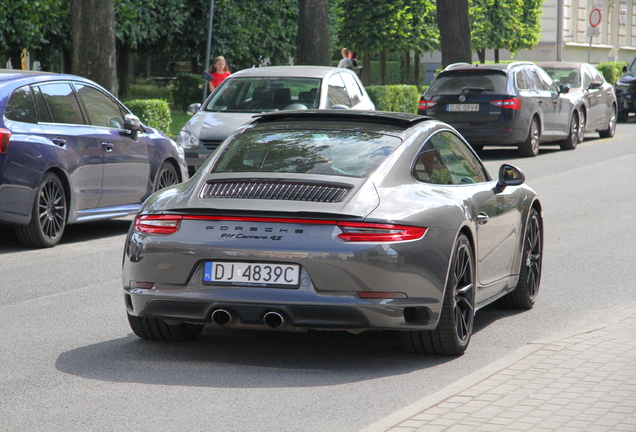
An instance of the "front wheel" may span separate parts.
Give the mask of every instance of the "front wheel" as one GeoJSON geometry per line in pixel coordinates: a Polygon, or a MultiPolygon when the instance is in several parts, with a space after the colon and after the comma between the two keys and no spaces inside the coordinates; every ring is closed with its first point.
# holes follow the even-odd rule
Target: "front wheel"
{"type": "Polygon", "coordinates": [[[58,176],[53,173],[49,172],[44,175],[38,188],[32,210],[31,220],[29,224],[25,226],[16,226],[16,232],[19,242],[27,247],[44,248],[52,247],[59,243],[65,228],[67,213],[67,205],[64,187],[58,176]]]}
{"type": "Polygon", "coordinates": [[[185,323],[169,324],[162,320],[158,319],[132,316],[128,313],[128,320],[131,328],[136,335],[142,339],[168,341],[188,341],[196,339],[203,330],[204,325],[185,323]]]}
{"type": "Polygon", "coordinates": [[[542,265],[542,252],[543,246],[542,235],[543,233],[541,221],[537,210],[533,208],[530,212],[524,238],[523,250],[521,260],[521,265],[518,284],[514,290],[500,299],[500,303],[506,307],[516,309],[528,309],[532,308],[538,295],[540,284],[542,265]]]}
{"type": "Polygon", "coordinates": [[[404,349],[409,352],[439,355],[460,355],[464,353],[470,341],[474,322],[476,285],[475,267],[472,249],[470,243],[465,235],[460,235],[457,239],[451,261],[451,265],[445,290],[442,309],[437,328],[431,331],[408,331],[400,332],[401,340],[404,349]]]}
{"type": "Polygon", "coordinates": [[[533,157],[537,156],[539,152],[540,132],[539,123],[536,117],[534,117],[531,122],[527,138],[523,143],[519,145],[518,150],[522,157],[533,157]]]}
{"type": "Polygon", "coordinates": [[[579,129],[580,125],[578,117],[575,111],[571,117],[568,136],[564,140],[560,142],[560,146],[561,150],[574,150],[579,142],[579,129]]]}
{"type": "Polygon", "coordinates": [[[610,111],[610,116],[607,129],[599,131],[599,136],[602,138],[610,138],[614,136],[615,135],[616,125],[616,107],[612,104],[610,111]]]}

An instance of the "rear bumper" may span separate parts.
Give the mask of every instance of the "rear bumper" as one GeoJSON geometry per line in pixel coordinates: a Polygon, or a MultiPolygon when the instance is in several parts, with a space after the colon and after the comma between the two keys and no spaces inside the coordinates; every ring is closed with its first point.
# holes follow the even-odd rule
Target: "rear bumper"
{"type": "MultiPolygon", "coordinates": [[[[351,297],[312,295],[306,291],[288,290],[280,290],[277,301],[258,300],[260,289],[248,289],[255,298],[250,301],[238,301],[231,299],[232,295],[222,291],[232,291],[235,295],[237,290],[212,290],[194,293],[159,293],[135,288],[125,287],[124,292],[126,306],[130,315],[174,321],[212,323],[212,312],[221,309],[228,312],[233,316],[232,325],[239,326],[264,326],[264,316],[269,312],[276,312],[283,316],[286,324],[281,330],[303,329],[376,330],[429,330],[435,328],[438,318],[431,308],[437,309],[440,305],[427,303],[430,299],[417,299],[369,300],[351,297]]],[[[272,297],[270,289],[267,297],[272,297]]]]}

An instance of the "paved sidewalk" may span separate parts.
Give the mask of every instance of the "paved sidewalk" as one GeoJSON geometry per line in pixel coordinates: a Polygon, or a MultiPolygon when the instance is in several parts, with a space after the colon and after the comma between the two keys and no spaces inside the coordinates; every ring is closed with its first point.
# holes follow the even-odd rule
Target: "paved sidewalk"
{"type": "Polygon", "coordinates": [[[608,322],[565,335],[537,341],[526,346],[457,382],[365,428],[361,432],[469,432],[520,431],[543,432],[551,431],[566,432],[636,432],[636,303],[620,311],[608,322]]]}

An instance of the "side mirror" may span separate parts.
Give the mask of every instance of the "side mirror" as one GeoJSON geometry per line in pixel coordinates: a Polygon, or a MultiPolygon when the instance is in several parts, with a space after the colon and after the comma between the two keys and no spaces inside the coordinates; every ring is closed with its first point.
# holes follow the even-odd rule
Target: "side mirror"
{"type": "Polygon", "coordinates": [[[138,136],[138,132],[143,130],[141,124],[140,119],[136,116],[132,114],[126,114],[124,118],[124,129],[130,131],[131,139],[137,140],[138,136]]]}
{"type": "Polygon", "coordinates": [[[201,108],[201,104],[199,103],[195,103],[190,105],[189,105],[187,109],[187,114],[192,116],[193,115],[197,113],[200,109],[201,108]]]}
{"type": "Polygon", "coordinates": [[[590,84],[588,88],[589,89],[600,89],[602,86],[602,82],[596,81],[595,81],[591,83],[590,84]]]}
{"type": "Polygon", "coordinates": [[[502,192],[507,186],[519,186],[525,182],[525,176],[522,171],[518,168],[512,165],[504,164],[500,166],[498,178],[497,187],[502,192]]]}
{"type": "Polygon", "coordinates": [[[570,91],[570,87],[566,85],[562,84],[560,84],[559,87],[559,93],[564,94],[569,92],[570,91]]]}
{"type": "Polygon", "coordinates": [[[627,66],[623,66],[622,69],[622,73],[626,73],[627,71],[627,66]]]}

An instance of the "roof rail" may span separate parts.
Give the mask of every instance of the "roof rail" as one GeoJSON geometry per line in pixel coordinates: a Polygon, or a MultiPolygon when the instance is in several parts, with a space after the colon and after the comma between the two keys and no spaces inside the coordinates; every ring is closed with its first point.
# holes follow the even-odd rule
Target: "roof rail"
{"type": "Polygon", "coordinates": [[[458,62],[449,65],[445,68],[442,70],[448,70],[453,69],[457,67],[463,67],[467,65],[471,65],[471,63],[465,62],[458,62]]]}

